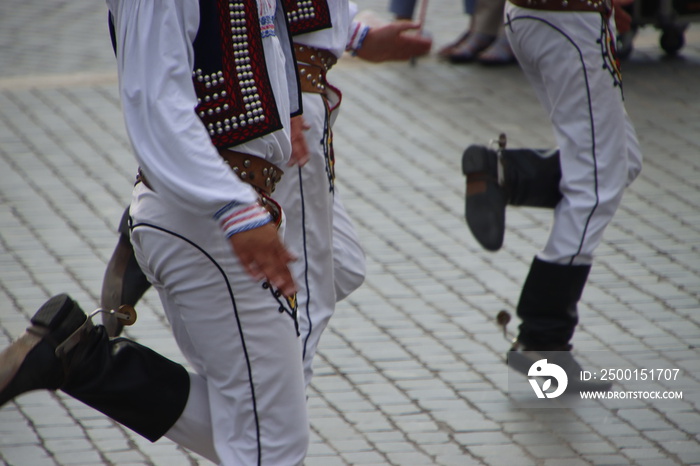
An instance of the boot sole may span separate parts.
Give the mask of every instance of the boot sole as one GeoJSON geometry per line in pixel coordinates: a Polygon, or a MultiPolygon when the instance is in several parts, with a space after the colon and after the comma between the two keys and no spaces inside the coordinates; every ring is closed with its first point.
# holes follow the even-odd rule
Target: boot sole
{"type": "Polygon", "coordinates": [[[528,357],[516,351],[509,351],[506,356],[506,362],[508,366],[527,377],[529,369],[536,360],[528,357]]]}
{"type": "Polygon", "coordinates": [[[484,249],[493,252],[497,251],[502,247],[505,233],[505,215],[506,201],[504,191],[498,186],[497,177],[497,170],[498,158],[496,152],[484,146],[472,145],[465,149],[462,158],[462,170],[467,179],[467,192],[465,210],[465,217],[469,228],[475,238],[484,249]],[[476,192],[470,189],[471,186],[480,186],[476,192]]]}
{"type": "MultiPolygon", "coordinates": [[[[506,362],[509,367],[528,377],[529,368],[539,359],[546,358],[546,355],[540,355],[535,359],[527,356],[518,351],[509,351],[506,356],[506,362]]],[[[569,377],[568,384],[565,393],[572,393],[580,391],[609,391],[612,387],[612,383],[602,382],[582,381],[578,379],[569,377]]],[[[552,379],[553,384],[556,385],[556,380],[552,379]]]]}

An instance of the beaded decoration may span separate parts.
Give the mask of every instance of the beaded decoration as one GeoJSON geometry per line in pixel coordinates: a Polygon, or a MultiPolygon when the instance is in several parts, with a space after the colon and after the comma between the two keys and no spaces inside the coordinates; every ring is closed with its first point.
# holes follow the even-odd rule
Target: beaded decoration
{"type": "Polygon", "coordinates": [[[194,43],[195,65],[192,75],[198,101],[196,112],[205,125],[215,146],[228,147],[242,143],[282,128],[281,122],[267,71],[262,42],[263,32],[266,37],[274,34],[273,18],[266,16],[260,19],[255,3],[243,0],[200,0],[200,27],[194,43]]]}
{"type": "Polygon", "coordinates": [[[328,28],[332,26],[329,8],[326,0],[283,0],[283,5],[286,12],[290,32],[293,36],[328,28]]]}
{"type": "Polygon", "coordinates": [[[610,26],[609,20],[604,17],[602,18],[601,33],[600,38],[596,41],[600,45],[603,62],[603,68],[609,71],[612,77],[614,86],[619,86],[622,93],[622,77],[620,60],[617,54],[615,44],[616,38],[610,26]]]}

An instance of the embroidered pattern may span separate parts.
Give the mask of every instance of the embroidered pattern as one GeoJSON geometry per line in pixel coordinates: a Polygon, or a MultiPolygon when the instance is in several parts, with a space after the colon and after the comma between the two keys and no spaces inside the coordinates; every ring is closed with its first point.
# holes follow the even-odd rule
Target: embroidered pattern
{"type": "Polygon", "coordinates": [[[357,23],[354,28],[352,32],[351,37],[346,47],[346,51],[350,51],[353,56],[356,56],[358,51],[362,46],[365,39],[370,29],[369,26],[361,23],[357,23]]]}
{"type": "Polygon", "coordinates": [[[296,35],[307,33],[322,29],[330,28],[332,25],[329,8],[326,0],[284,0],[283,3],[287,17],[291,34],[296,35]]]}
{"type": "Polygon", "coordinates": [[[274,18],[273,16],[263,16],[260,18],[261,32],[261,37],[263,38],[270,37],[275,35],[274,18]]]}
{"type": "Polygon", "coordinates": [[[259,227],[268,223],[273,220],[271,216],[265,208],[259,204],[247,205],[242,205],[236,202],[231,202],[218,211],[214,217],[219,223],[227,238],[237,233],[259,227]]]}
{"type": "Polygon", "coordinates": [[[242,143],[280,129],[282,125],[267,71],[261,37],[274,35],[273,16],[259,17],[255,4],[242,0],[200,0],[200,27],[194,43],[195,57],[195,68],[192,74],[198,101],[196,112],[204,123],[215,146],[228,147],[242,143]]]}
{"type": "Polygon", "coordinates": [[[335,160],[333,146],[333,135],[332,130],[329,124],[329,115],[330,111],[327,100],[324,98],[326,117],[324,123],[324,130],[321,142],[323,149],[326,166],[326,172],[328,179],[330,192],[334,192],[335,170],[335,160]]]}
{"type": "Polygon", "coordinates": [[[300,334],[298,319],[298,311],[296,294],[290,297],[283,297],[280,291],[275,289],[267,282],[263,282],[262,287],[265,289],[269,289],[271,294],[279,304],[278,311],[281,313],[285,313],[293,319],[297,336],[297,338],[300,334]]]}
{"type": "Polygon", "coordinates": [[[620,65],[620,61],[615,48],[615,38],[608,21],[602,14],[602,18],[601,37],[596,41],[600,44],[603,63],[603,68],[609,71],[613,79],[613,86],[619,86],[622,92],[622,75],[620,65]]]}

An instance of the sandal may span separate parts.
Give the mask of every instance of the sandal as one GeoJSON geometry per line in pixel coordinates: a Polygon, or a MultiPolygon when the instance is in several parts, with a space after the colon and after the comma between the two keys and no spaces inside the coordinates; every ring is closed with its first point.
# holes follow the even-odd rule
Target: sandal
{"type": "Polygon", "coordinates": [[[476,32],[470,35],[464,43],[454,48],[454,50],[448,56],[449,61],[453,63],[466,63],[474,61],[480,53],[492,44],[496,38],[495,36],[485,34],[476,32]]]}
{"type": "Polygon", "coordinates": [[[463,46],[470,34],[470,30],[468,29],[461,34],[453,41],[443,47],[438,51],[437,55],[442,58],[448,58],[450,54],[454,52],[456,48],[463,46]]]}
{"type": "Polygon", "coordinates": [[[507,38],[505,35],[501,35],[487,48],[478,55],[477,59],[480,64],[492,66],[505,65],[516,63],[516,59],[513,53],[507,38]]]}

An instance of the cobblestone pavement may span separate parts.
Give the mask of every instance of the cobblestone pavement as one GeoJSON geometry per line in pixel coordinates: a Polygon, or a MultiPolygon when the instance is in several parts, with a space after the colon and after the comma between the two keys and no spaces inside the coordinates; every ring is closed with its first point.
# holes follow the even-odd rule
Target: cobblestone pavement
{"type": "MultiPolygon", "coordinates": [[[[629,190],[601,245],[580,307],[581,323],[574,343],[587,367],[679,368],[684,384],[665,383],[669,390],[683,389],[682,400],[596,400],[550,409],[523,408],[510,390],[502,354],[509,347],[493,320],[499,309],[513,309],[531,259],[546,237],[551,213],[533,209],[509,209],[505,247],[495,254],[482,251],[467,230],[463,217],[464,180],[460,172],[460,155],[466,144],[485,143],[504,130],[512,147],[553,145],[549,122],[517,67],[452,66],[430,57],[409,63],[369,65],[350,58],[341,61],[331,78],[345,93],[335,133],[339,186],[366,248],[369,269],[365,285],[340,305],[322,341],[309,400],[312,434],[307,465],[667,465],[700,464],[700,94],[700,36],[691,24],[681,56],[668,60],[658,46],[659,32],[647,26],[636,36],[634,53],[624,64],[626,106],[636,125],[645,157],[645,170],[629,190]]],[[[102,2],[25,0],[0,4],[0,348],[23,331],[36,308],[55,293],[68,292],[86,308],[96,306],[104,268],[116,241],[115,227],[130,195],[135,166],[120,114],[113,59],[104,29],[106,12],[102,2]]],[[[43,392],[28,393],[0,409],[0,464],[18,466],[71,465],[193,465],[207,462],[166,440],[152,444],[64,394],[43,392]]],[[[181,362],[156,295],[149,292],[139,307],[139,322],[126,334],[181,362]]],[[[430,2],[427,25],[439,48],[467,25],[457,3],[443,0],[430,2]]],[[[365,0],[359,6],[386,18],[384,3],[365,0]]],[[[636,390],[635,383],[625,382],[615,388],[636,390]]]]}

